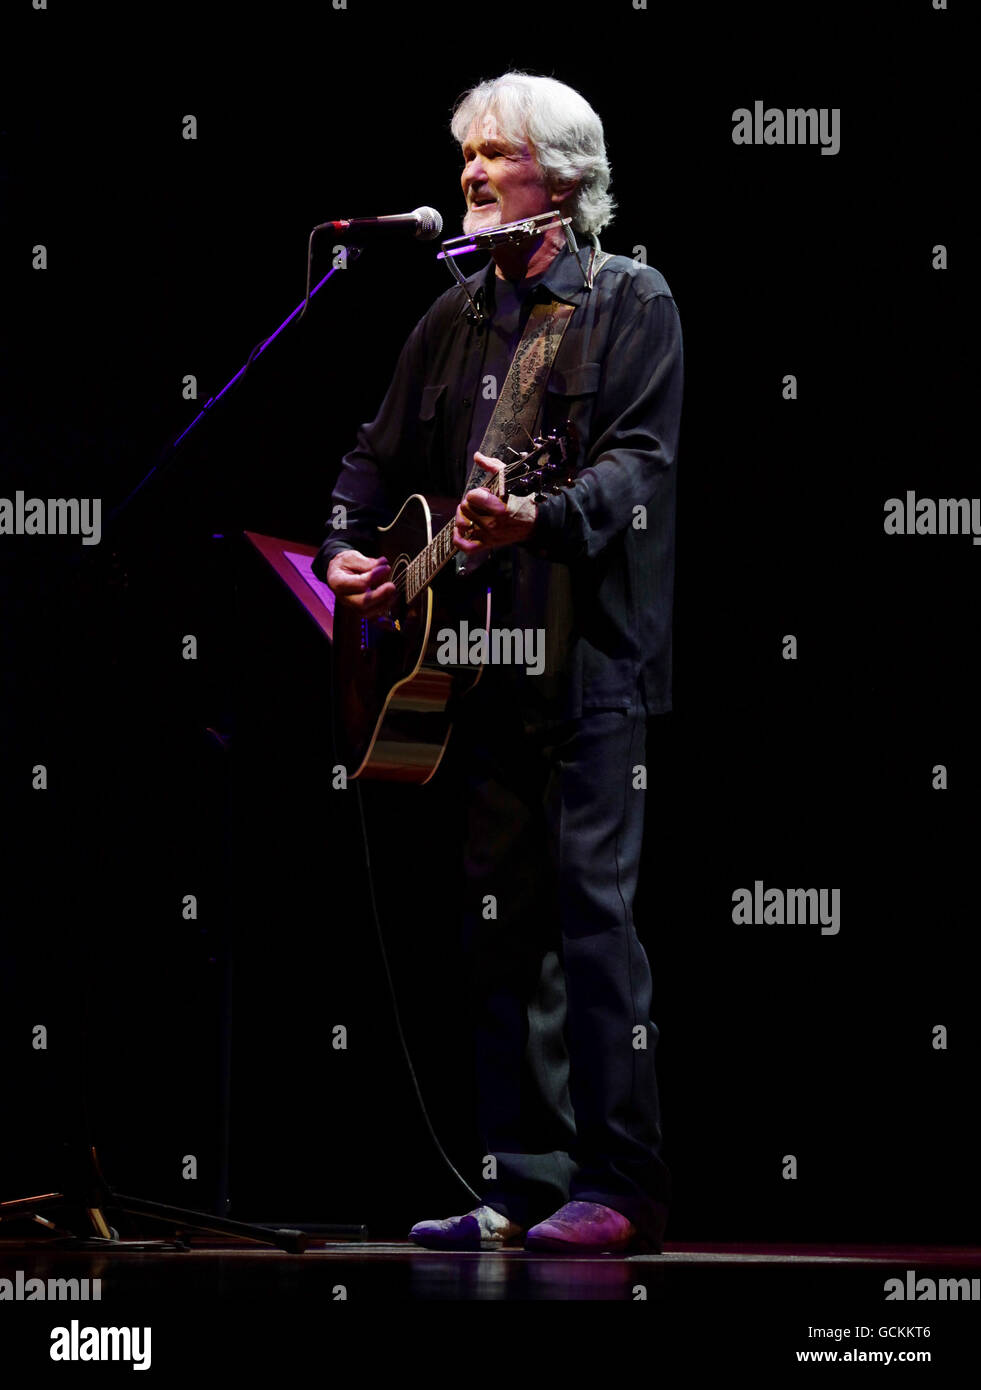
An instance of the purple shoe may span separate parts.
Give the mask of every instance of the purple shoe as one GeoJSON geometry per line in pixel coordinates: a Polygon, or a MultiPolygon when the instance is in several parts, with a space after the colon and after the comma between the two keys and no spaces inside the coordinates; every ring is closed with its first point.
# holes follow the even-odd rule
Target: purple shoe
{"type": "Polygon", "coordinates": [[[433,1249],[479,1250],[494,1250],[520,1239],[524,1229],[485,1204],[462,1216],[418,1223],[411,1228],[408,1238],[423,1247],[433,1249]]]}
{"type": "Polygon", "coordinates": [[[626,1251],[636,1243],[638,1234],[633,1224],[619,1212],[598,1203],[587,1201],[570,1201],[545,1221],[533,1226],[527,1233],[525,1244],[527,1249],[574,1253],[607,1252],[614,1253],[626,1251]]]}

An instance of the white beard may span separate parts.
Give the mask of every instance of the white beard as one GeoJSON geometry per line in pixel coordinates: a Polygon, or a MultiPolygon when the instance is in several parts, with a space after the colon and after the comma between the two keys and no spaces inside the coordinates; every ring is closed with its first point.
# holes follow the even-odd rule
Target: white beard
{"type": "Polygon", "coordinates": [[[501,214],[500,203],[497,202],[490,211],[482,211],[468,210],[463,220],[462,231],[467,235],[501,225],[501,214]]]}

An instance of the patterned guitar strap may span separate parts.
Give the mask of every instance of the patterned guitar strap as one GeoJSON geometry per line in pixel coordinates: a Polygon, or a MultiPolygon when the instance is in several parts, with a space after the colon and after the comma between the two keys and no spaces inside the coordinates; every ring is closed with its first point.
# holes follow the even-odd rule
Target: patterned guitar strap
{"type": "MultiPolygon", "coordinates": [[[[478,452],[506,463],[526,451],[537,421],[548,377],[575,306],[552,301],[533,305],[478,452]]],[[[503,485],[500,477],[474,463],[465,486],[464,495],[473,488],[484,487],[500,495],[503,485]]],[[[472,571],[485,556],[456,554],[457,573],[472,571]]],[[[598,253],[591,268],[594,275],[610,257],[608,253],[598,253]]]]}

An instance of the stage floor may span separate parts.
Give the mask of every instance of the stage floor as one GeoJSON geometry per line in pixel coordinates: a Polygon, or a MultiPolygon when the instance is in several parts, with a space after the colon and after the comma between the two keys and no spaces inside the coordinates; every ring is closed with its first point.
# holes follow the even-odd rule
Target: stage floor
{"type": "Polygon", "coordinates": [[[732,1267],[772,1273],[828,1269],[866,1273],[899,1269],[969,1271],[981,1276],[981,1247],[668,1242],[661,1254],[558,1254],[527,1251],[519,1246],[488,1252],[429,1251],[407,1241],[329,1240],[310,1235],[308,1249],[298,1254],[219,1237],[186,1236],[187,1249],[141,1249],[138,1242],[120,1242],[91,1250],[43,1236],[37,1240],[0,1238],[0,1280],[21,1267],[37,1278],[102,1278],[103,1286],[124,1283],[129,1293],[138,1287],[149,1293],[178,1289],[248,1296],[259,1286],[263,1292],[341,1279],[346,1271],[359,1282],[369,1281],[377,1295],[417,1299],[459,1297],[566,1299],[578,1289],[583,1297],[607,1297],[649,1275],[659,1279],[712,1278],[712,1271],[732,1267]]]}
{"type": "Polygon", "coordinates": [[[782,1368],[814,1359],[936,1363],[960,1369],[981,1331],[981,1247],[669,1242],[660,1255],[553,1255],[513,1249],[485,1253],[428,1251],[405,1241],[316,1240],[301,1254],[218,1238],[188,1237],[188,1249],[69,1248],[44,1237],[0,1239],[0,1314],[10,1356],[28,1371],[49,1363],[49,1344],[59,1326],[152,1328],[154,1370],[177,1383],[191,1367],[316,1369],[342,1360],[398,1368],[410,1352],[431,1351],[458,1369],[471,1358],[488,1370],[513,1335],[549,1348],[550,1366],[575,1374],[585,1346],[627,1346],[652,1368],[671,1362],[688,1368],[782,1368]],[[88,1280],[88,1299],[70,1300],[47,1280],[88,1280]],[[489,1302],[512,1310],[488,1325],[478,1310],[489,1302]],[[54,1292],[29,1300],[26,1280],[39,1280],[54,1292]]]}

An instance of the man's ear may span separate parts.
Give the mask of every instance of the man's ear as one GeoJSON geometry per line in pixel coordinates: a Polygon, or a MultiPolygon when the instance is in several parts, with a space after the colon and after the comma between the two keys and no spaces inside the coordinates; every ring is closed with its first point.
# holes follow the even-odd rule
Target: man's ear
{"type": "Polygon", "coordinates": [[[574,179],[555,185],[550,195],[550,200],[554,206],[561,207],[571,196],[575,191],[579,184],[578,180],[574,179]]]}

